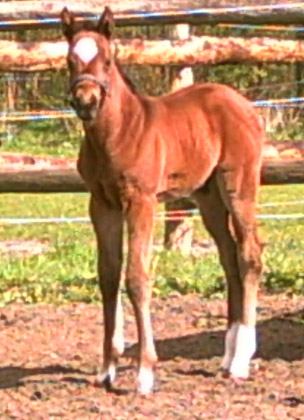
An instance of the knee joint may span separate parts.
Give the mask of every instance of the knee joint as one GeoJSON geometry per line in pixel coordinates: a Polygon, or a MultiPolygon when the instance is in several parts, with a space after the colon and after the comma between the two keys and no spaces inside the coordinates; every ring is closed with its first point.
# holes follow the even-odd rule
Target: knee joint
{"type": "Polygon", "coordinates": [[[151,282],[149,277],[145,274],[138,276],[127,276],[126,281],[127,292],[131,300],[141,301],[146,300],[147,297],[150,297],[151,293],[151,282]]]}

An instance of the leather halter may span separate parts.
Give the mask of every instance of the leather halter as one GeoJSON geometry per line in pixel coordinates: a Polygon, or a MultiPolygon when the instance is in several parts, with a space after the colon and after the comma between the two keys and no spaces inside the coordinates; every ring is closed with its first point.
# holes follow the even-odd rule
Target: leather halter
{"type": "Polygon", "coordinates": [[[69,91],[71,92],[79,82],[84,81],[90,81],[96,84],[103,89],[106,94],[109,94],[110,88],[109,82],[108,82],[105,80],[101,80],[97,78],[97,77],[93,75],[88,73],[84,73],[75,78],[71,81],[69,91]]]}

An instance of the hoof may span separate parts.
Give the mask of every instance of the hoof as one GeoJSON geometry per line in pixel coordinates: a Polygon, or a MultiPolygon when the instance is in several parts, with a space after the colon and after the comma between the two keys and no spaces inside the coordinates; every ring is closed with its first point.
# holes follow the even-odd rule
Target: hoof
{"type": "Polygon", "coordinates": [[[110,392],[112,389],[112,384],[110,376],[108,374],[106,377],[102,378],[98,377],[100,376],[98,375],[95,380],[94,384],[96,387],[103,388],[108,392],[110,392]]]}
{"type": "Polygon", "coordinates": [[[100,387],[104,387],[107,391],[111,391],[112,385],[115,379],[116,374],[116,370],[115,365],[110,365],[109,369],[104,369],[100,372],[98,373],[96,378],[95,381],[95,385],[100,387]]]}
{"type": "Polygon", "coordinates": [[[222,377],[222,378],[226,379],[230,377],[230,374],[229,369],[223,368],[221,368],[219,372],[222,377]]]}

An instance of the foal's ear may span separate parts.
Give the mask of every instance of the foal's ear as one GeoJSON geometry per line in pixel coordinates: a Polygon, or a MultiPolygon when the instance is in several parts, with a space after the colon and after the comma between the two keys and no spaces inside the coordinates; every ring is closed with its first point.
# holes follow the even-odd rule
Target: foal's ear
{"type": "Polygon", "coordinates": [[[113,14],[111,10],[108,6],[106,6],[102,15],[98,23],[97,28],[98,32],[99,32],[104,35],[107,39],[110,39],[113,33],[115,24],[114,23],[114,18],[113,14]]]}
{"type": "Polygon", "coordinates": [[[75,24],[75,15],[66,8],[65,6],[60,15],[62,24],[62,29],[63,33],[68,40],[71,40],[74,34],[75,24]]]}

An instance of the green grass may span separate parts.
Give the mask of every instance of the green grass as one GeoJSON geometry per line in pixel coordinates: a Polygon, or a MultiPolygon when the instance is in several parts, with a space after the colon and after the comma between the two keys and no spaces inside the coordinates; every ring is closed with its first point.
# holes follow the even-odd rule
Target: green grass
{"type": "MultiPolygon", "coordinates": [[[[47,252],[34,256],[21,256],[2,254],[0,261],[0,304],[4,305],[12,301],[32,303],[44,301],[58,304],[71,301],[99,302],[99,292],[96,279],[96,250],[94,236],[90,224],[68,224],[0,225],[0,233],[1,241],[14,240],[18,241],[36,239],[48,245],[47,252]]],[[[304,219],[298,220],[259,220],[260,233],[266,245],[264,255],[265,269],[263,285],[268,291],[282,291],[297,293],[304,293],[304,263],[303,259],[304,239],[304,219]]],[[[152,271],[154,279],[154,294],[164,295],[174,291],[182,293],[198,292],[205,296],[221,296],[225,291],[225,283],[222,270],[218,262],[217,254],[210,254],[204,257],[182,256],[179,252],[167,251],[153,252],[152,271]]],[[[65,216],[74,217],[87,215],[88,194],[29,195],[17,194],[0,195],[1,217],[58,217],[65,216]]],[[[304,197],[304,184],[275,187],[262,187],[260,197],[261,203],[270,202],[282,202],[300,200],[304,197]]],[[[263,207],[258,210],[264,213],[303,213],[303,204],[283,207],[263,207]]],[[[201,239],[209,237],[199,222],[195,222],[195,237],[201,239]]],[[[163,223],[158,222],[155,237],[160,242],[163,234],[163,223]]]]}
{"type": "MultiPolygon", "coordinates": [[[[2,255],[0,265],[0,290],[2,294],[1,300],[5,302],[15,300],[29,302],[36,302],[42,300],[60,302],[67,300],[75,300],[90,301],[96,299],[97,292],[95,277],[95,243],[90,224],[77,224],[69,223],[64,225],[42,224],[7,226],[1,226],[1,240],[30,240],[34,238],[48,245],[48,251],[38,256],[22,257],[14,255],[2,255]]],[[[87,202],[88,198],[87,194],[35,195],[25,195],[17,194],[1,196],[2,217],[53,217],[86,215],[87,202]]]]}
{"type": "MultiPolygon", "coordinates": [[[[265,268],[265,277],[264,284],[267,289],[273,291],[283,291],[304,294],[304,262],[303,258],[304,242],[304,219],[297,220],[290,220],[266,221],[260,222],[263,238],[266,244],[264,256],[265,268]]],[[[304,185],[288,185],[290,186],[263,187],[261,190],[261,202],[290,202],[298,200],[303,200],[304,194],[304,185]]],[[[286,213],[295,214],[304,214],[304,204],[261,208],[262,213],[282,214],[286,213]]]]}
{"type": "Polygon", "coordinates": [[[83,136],[81,123],[76,119],[70,120],[57,120],[35,121],[18,124],[0,125],[0,139],[2,144],[1,149],[2,152],[18,152],[22,151],[27,154],[34,155],[41,155],[57,157],[77,157],[80,140],[83,136]]]}

